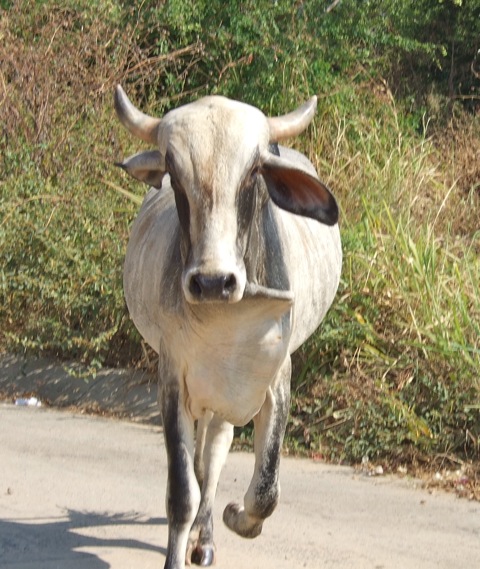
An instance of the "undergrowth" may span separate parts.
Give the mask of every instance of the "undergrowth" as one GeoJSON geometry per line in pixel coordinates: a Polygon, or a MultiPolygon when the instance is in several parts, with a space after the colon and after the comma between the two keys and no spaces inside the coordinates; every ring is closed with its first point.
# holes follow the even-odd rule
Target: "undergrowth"
{"type": "MultiPolygon", "coordinates": [[[[480,204],[478,185],[464,185],[448,171],[457,169],[454,156],[445,164],[437,152],[441,142],[399,132],[391,138],[385,130],[354,122],[353,126],[340,116],[330,152],[333,156],[322,160],[326,171],[340,157],[331,179],[342,188],[344,267],[338,299],[318,332],[300,351],[294,390],[293,420],[288,431],[293,445],[340,460],[388,459],[394,464],[426,456],[449,456],[453,462],[460,456],[467,460],[478,460],[480,447],[480,276],[478,215],[480,204]]],[[[394,106],[384,118],[394,132],[397,128],[397,115],[394,106]]],[[[474,142],[478,157],[480,137],[468,139],[474,142]]]]}
{"type": "MultiPolygon", "coordinates": [[[[0,122],[1,126],[0,233],[0,349],[73,358],[95,368],[105,365],[147,365],[148,353],[129,320],[123,300],[121,269],[129,228],[138,206],[114,188],[139,195],[144,189],[120,176],[112,164],[120,158],[140,150],[117,123],[112,104],[113,85],[121,82],[141,109],[160,115],[168,109],[207,93],[222,93],[259,106],[267,113],[286,113],[312,93],[320,95],[317,116],[307,134],[293,143],[309,155],[340,201],[345,266],[337,299],[319,331],[295,354],[292,409],[287,439],[290,448],[339,460],[387,459],[394,464],[446,456],[453,461],[478,460],[480,443],[480,227],[480,120],[474,104],[479,90],[474,78],[479,62],[468,59],[471,25],[456,29],[458,62],[451,54],[450,78],[441,66],[446,56],[437,38],[413,39],[406,34],[419,19],[387,4],[391,33],[384,30],[384,13],[368,2],[363,6],[347,0],[327,14],[330,2],[294,3],[264,3],[144,2],[134,8],[129,3],[74,1],[32,3],[22,0],[0,3],[0,122]],[[453,87],[458,76],[458,89],[442,91],[435,79],[453,87]],[[403,76],[411,70],[416,92],[403,76]]],[[[466,22],[463,7],[450,8],[458,22],[466,22]]],[[[434,11],[448,10],[436,2],[434,11]]]]}

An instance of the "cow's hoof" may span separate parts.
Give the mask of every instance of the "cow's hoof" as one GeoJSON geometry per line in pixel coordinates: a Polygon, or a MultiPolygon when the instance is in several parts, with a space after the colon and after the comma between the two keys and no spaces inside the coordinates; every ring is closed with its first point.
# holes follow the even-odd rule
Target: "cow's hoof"
{"type": "Polygon", "coordinates": [[[189,565],[193,564],[206,567],[213,565],[215,562],[215,546],[211,545],[203,545],[197,542],[195,543],[191,542],[187,550],[186,560],[186,564],[189,565]]]}
{"type": "Polygon", "coordinates": [[[263,521],[248,515],[242,507],[235,503],[230,503],[225,509],[223,515],[223,521],[228,528],[244,538],[254,538],[261,534],[263,521]]]}

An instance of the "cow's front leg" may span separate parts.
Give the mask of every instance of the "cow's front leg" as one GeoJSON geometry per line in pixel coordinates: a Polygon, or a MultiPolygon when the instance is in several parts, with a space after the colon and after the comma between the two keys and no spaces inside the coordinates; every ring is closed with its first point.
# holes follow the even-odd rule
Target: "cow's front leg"
{"type": "Polygon", "coordinates": [[[278,502],[280,493],[279,474],[280,455],[289,411],[290,395],[291,361],[289,356],[278,373],[274,385],[268,390],[266,399],[261,409],[254,419],[255,436],[254,440],[255,456],[255,467],[253,477],[245,497],[243,507],[235,503],[230,504],[224,509],[223,520],[228,527],[243,537],[253,538],[259,535],[262,530],[263,521],[272,514],[278,502]]]}
{"type": "Polygon", "coordinates": [[[213,526],[212,513],[219,477],[229,451],[233,437],[233,426],[215,415],[209,413],[204,422],[205,431],[197,429],[197,447],[195,457],[197,478],[202,487],[200,507],[190,532],[189,545],[187,555],[187,560],[202,566],[207,566],[214,563],[215,553],[215,548],[213,540],[213,526]]]}
{"type": "Polygon", "coordinates": [[[183,395],[177,378],[169,375],[164,368],[161,372],[159,396],[168,462],[168,480],[166,502],[168,525],[168,542],[165,569],[183,569],[185,565],[185,557],[190,529],[197,513],[200,500],[200,490],[194,473],[193,454],[194,439],[193,435],[194,427],[193,419],[185,408],[183,395]]]}

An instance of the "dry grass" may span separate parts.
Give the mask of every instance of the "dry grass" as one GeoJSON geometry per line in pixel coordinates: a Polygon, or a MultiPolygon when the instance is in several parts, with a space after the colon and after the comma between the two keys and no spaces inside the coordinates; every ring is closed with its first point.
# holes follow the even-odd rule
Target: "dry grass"
{"type": "MultiPolygon", "coordinates": [[[[480,264],[479,117],[461,113],[443,127],[427,128],[428,139],[412,131],[387,85],[359,70],[352,81],[341,80],[320,99],[318,116],[307,136],[296,144],[312,157],[322,178],[332,186],[341,204],[345,262],[339,297],[319,333],[297,354],[289,447],[341,460],[360,461],[366,456],[394,465],[413,464],[427,457],[437,469],[437,457],[448,456],[450,461],[478,461],[480,442],[480,264]]],[[[146,28],[138,10],[123,12],[114,2],[64,2],[61,7],[18,0],[0,19],[0,110],[2,165],[0,188],[1,323],[4,349],[21,349],[72,357],[96,365],[147,362],[148,356],[127,318],[121,287],[121,270],[129,223],[135,212],[135,205],[110,188],[120,182],[111,164],[133,150],[129,139],[116,124],[111,98],[113,84],[126,81],[136,101],[161,115],[164,105],[175,105],[193,94],[181,83],[202,56],[205,70],[211,60],[199,43],[168,51],[163,50],[160,22],[146,28]],[[175,88],[172,98],[163,97],[172,84],[175,88]]],[[[308,90],[306,61],[290,76],[275,104],[288,110],[298,82],[301,91],[308,90]]],[[[234,66],[220,70],[222,84],[239,93],[234,66]]],[[[126,190],[139,191],[133,183],[126,190]]]]}
{"type": "Polygon", "coordinates": [[[341,115],[334,104],[323,104],[319,130],[308,143],[309,153],[315,157],[320,172],[340,197],[345,258],[340,297],[317,336],[302,350],[296,362],[298,374],[290,433],[294,446],[342,460],[378,459],[393,469],[405,463],[423,465],[429,461],[435,473],[437,456],[448,456],[470,472],[470,481],[478,480],[474,464],[480,456],[480,240],[480,196],[478,187],[479,117],[463,116],[464,128],[456,129],[453,123],[430,139],[419,137],[404,127],[392,97],[381,97],[377,120],[374,112],[367,116],[341,115]]]}

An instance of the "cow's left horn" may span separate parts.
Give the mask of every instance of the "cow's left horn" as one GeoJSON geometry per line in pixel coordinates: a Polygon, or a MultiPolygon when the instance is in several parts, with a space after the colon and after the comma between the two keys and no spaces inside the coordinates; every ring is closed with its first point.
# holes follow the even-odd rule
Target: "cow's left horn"
{"type": "Polygon", "coordinates": [[[316,110],[317,104],[317,97],[315,95],[300,107],[294,111],[285,115],[277,117],[269,117],[268,121],[270,132],[270,142],[278,142],[289,137],[297,136],[305,130],[312,120],[316,110]]]}
{"type": "Polygon", "coordinates": [[[117,114],[122,124],[133,134],[145,142],[156,144],[158,127],[161,121],[159,119],[151,117],[138,110],[129,99],[121,86],[117,85],[114,95],[114,103],[117,114]]]}

